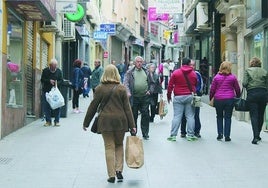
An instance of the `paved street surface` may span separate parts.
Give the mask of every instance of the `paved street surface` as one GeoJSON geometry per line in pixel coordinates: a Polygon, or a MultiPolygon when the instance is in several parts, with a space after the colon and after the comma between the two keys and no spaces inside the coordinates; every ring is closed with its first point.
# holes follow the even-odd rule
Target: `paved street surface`
{"type": "MultiPolygon", "coordinates": [[[[111,187],[134,188],[204,188],[268,188],[268,169],[267,165],[268,157],[268,133],[261,132],[262,142],[258,145],[251,144],[252,136],[251,128],[249,123],[238,121],[233,116],[232,125],[231,142],[217,141],[215,109],[204,103],[201,112],[202,128],[201,132],[202,138],[194,142],[190,142],[185,139],[178,137],[176,142],[166,141],[169,135],[171,122],[173,113],[171,104],[169,104],[169,114],[161,120],[157,117],[154,123],[150,123],[150,139],[144,141],[145,163],[141,169],[130,169],[125,164],[123,173],[125,182],[112,184],[106,181],[107,177],[103,142],[101,136],[82,130],[82,124],[85,113],[77,114],[72,114],[71,101],[69,101],[68,118],[61,118],[61,127],[43,127],[44,121],[38,120],[0,140],[0,188],[106,188],[111,187]]],[[[91,99],[80,97],[81,110],[86,111],[91,99]]],[[[139,129],[138,136],[142,136],[139,129]]]]}

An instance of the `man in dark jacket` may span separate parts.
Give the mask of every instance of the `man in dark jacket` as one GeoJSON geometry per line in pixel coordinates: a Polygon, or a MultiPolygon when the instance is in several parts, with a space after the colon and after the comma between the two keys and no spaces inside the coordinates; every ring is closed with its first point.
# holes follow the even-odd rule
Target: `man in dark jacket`
{"type": "MultiPolygon", "coordinates": [[[[45,122],[44,126],[51,126],[51,116],[52,110],[49,104],[46,99],[46,92],[50,92],[51,88],[57,85],[59,88],[63,82],[63,79],[62,72],[57,66],[58,63],[56,59],[52,59],[49,64],[49,66],[42,70],[41,81],[43,87],[42,90],[43,107],[45,115],[46,123],[45,122]]],[[[53,113],[55,117],[54,124],[55,126],[59,126],[60,114],[60,108],[56,108],[53,113]]]]}
{"type": "Polygon", "coordinates": [[[102,66],[101,65],[101,61],[98,59],[94,61],[94,65],[95,67],[93,71],[92,70],[91,81],[91,87],[93,91],[94,94],[95,92],[95,88],[100,84],[100,80],[104,70],[102,66]]]}
{"type": "Polygon", "coordinates": [[[149,82],[147,70],[143,68],[143,64],[144,60],[141,56],[137,56],[135,59],[135,67],[127,71],[125,75],[124,81],[124,85],[126,86],[131,105],[135,123],[137,128],[138,111],[139,112],[140,110],[141,114],[141,128],[142,134],[144,139],[149,139],[149,123],[150,119],[149,112],[150,97],[149,86],[149,82]]]}

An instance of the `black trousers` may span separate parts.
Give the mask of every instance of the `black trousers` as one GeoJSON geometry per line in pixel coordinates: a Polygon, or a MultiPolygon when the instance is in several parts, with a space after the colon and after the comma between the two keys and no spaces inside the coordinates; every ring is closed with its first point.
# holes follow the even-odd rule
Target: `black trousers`
{"type": "Polygon", "coordinates": [[[260,136],[260,132],[261,132],[264,120],[264,116],[266,105],[266,100],[267,94],[266,89],[260,88],[255,88],[257,89],[252,89],[247,91],[247,99],[250,110],[250,112],[249,112],[251,120],[253,135],[254,138],[258,138],[260,136]]]}
{"type": "Polygon", "coordinates": [[[151,99],[150,104],[150,120],[153,121],[156,114],[156,110],[158,99],[158,93],[154,93],[150,95],[151,99]]]}
{"type": "Polygon", "coordinates": [[[147,137],[149,133],[149,121],[150,115],[149,117],[149,112],[150,96],[148,95],[141,97],[133,97],[132,112],[133,114],[136,127],[137,129],[137,125],[138,113],[140,110],[141,114],[141,123],[140,121],[141,129],[143,137],[147,137]]]}

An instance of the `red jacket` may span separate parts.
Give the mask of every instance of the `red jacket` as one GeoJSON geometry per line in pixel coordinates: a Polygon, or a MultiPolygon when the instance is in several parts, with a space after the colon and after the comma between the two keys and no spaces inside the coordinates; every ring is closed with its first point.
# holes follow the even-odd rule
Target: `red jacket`
{"type": "Polygon", "coordinates": [[[195,93],[196,92],[197,80],[197,76],[193,68],[187,65],[182,65],[181,68],[174,71],[173,72],[169,81],[168,86],[167,97],[170,101],[172,90],[174,94],[174,96],[183,95],[189,95],[193,92],[195,93]],[[188,87],[188,85],[186,80],[184,76],[184,74],[187,76],[190,83],[192,87],[192,92],[188,87]]]}

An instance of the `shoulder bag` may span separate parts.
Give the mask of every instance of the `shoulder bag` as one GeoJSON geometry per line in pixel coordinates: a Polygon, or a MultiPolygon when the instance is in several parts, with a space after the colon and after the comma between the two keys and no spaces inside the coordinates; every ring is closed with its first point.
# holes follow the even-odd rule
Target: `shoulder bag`
{"type": "Polygon", "coordinates": [[[244,87],[243,86],[240,98],[235,98],[235,101],[234,106],[236,111],[240,111],[244,112],[249,111],[249,107],[247,102],[245,98],[246,98],[244,91],[244,87]]]}
{"type": "Polygon", "coordinates": [[[109,95],[104,102],[100,103],[99,107],[98,108],[98,114],[97,114],[91,127],[91,132],[100,134],[98,131],[98,118],[101,112],[105,106],[108,102],[113,92],[117,86],[116,84],[115,87],[114,85],[109,95]]]}
{"type": "Polygon", "coordinates": [[[201,107],[202,105],[201,96],[199,96],[194,93],[193,92],[191,85],[188,78],[184,72],[183,74],[187,83],[189,89],[192,93],[193,98],[191,104],[193,105],[191,106],[197,107],[201,107]]]}

